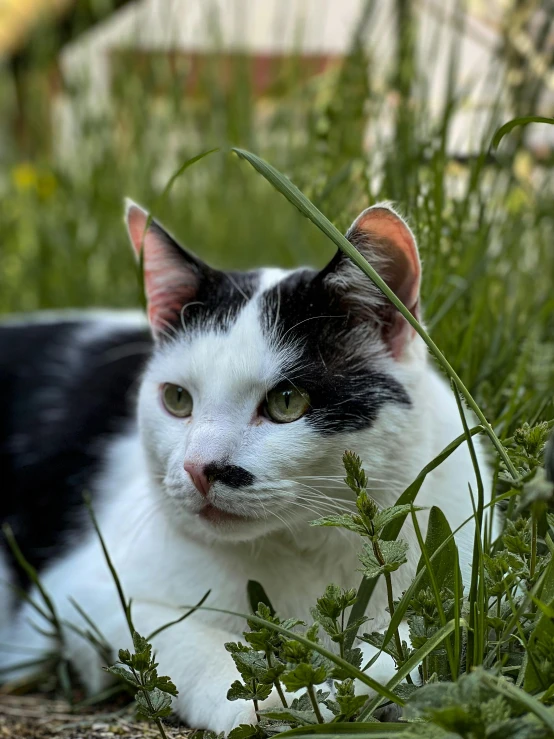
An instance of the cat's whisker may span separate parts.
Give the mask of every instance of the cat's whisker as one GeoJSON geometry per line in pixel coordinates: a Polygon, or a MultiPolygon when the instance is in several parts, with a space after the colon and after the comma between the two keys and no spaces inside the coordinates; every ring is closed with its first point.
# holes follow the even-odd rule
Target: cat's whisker
{"type": "MultiPolygon", "coordinates": [[[[306,494],[310,493],[316,497],[322,497],[330,498],[334,496],[329,496],[323,491],[326,490],[332,491],[337,489],[330,487],[321,489],[297,481],[291,481],[295,486],[295,494],[298,494],[297,489],[299,487],[301,488],[303,493],[306,494]]],[[[336,500],[339,500],[344,503],[351,503],[355,502],[345,498],[336,498],[336,500]]]]}
{"type": "Polygon", "coordinates": [[[297,490],[293,493],[289,493],[289,497],[293,497],[315,503],[322,506],[332,507],[336,510],[341,510],[347,512],[352,512],[352,508],[356,504],[352,501],[327,495],[322,491],[316,489],[312,490],[307,486],[300,484],[303,488],[299,491],[297,490]]]}
{"type": "Polygon", "coordinates": [[[305,502],[298,500],[291,500],[286,503],[289,505],[295,505],[302,508],[308,510],[316,515],[321,516],[324,511],[320,510],[314,505],[310,505],[305,502]]]}
{"type": "Polygon", "coordinates": [[[324,502],[335,507],[339,507],[343,510],[351,510],[355,507],[355,503],[352,501],[346,501],[340,498],[336,498],[324,495],[325,494],[311,494],[303,490],[298,497],[309,501],[320,502],[324,502]]]}
{"type": "Polygon", "coordinates": [[[319,505],[329,508],[340,509],[347,511],[353,510],[349,506],[344,504],[343,501],[330,499],[326,498],[326,496],[316,495],[309,495],[305,494],[305,491],[300,491],[285,496],[287,500],[303,500],[303,501],[319,505]]]}
{"type": "MultiPolygon", "coordinates": [[[[304,495],[311,494],[315,498],[319,498],[322,496],[330,500],[335,500],[339,501],[343,504],[354,504],[354,501],[344,498],[333,498],[332,496],[328,496],[322,489],[311,486],[305,483],[301,483],[297,481],[293,481],[296,485],[302,487],[302,491],[304,495]]],[[[334,488],[326,488],[325,489],[331,490],[334,488]]]]}
{"type": "MultiPolygon", "coordinates": [[[[317,520],[324,517],[323,513],[311,507],[302,504],[297,501],[290,501],[294,504],[306,510],[314,516],[314,519],[310,520],[317,520]]],[[[339,528],[335,528],[335,533],[343,538],[354,548],[356,547],[355,540],[352,536],[349,536],[347,532],[339,528]]]]}
{"type": "MultiPolygon", "coordinates": [[[[374,482],[383,482],[400,485],[407,486],[408,482],[404,479],[395,478],[391,477],[383,478],[372,477],[365,475],[369,483],[374,482]]],[[[299,476],[298,480],[299,479],[307,479],[329,481],[334,481],[343,480],[344,478],[337,477],[311,476],[299,476]]],[[[343,487],[348,488],[345,482],[343,487]]]]}
{"type": "Polygon", "coordinates": [[[281,516],[274,510],[270,508],[265,509],[265,506],[264,510],[274,516],[283,523],[285,527],[290,533],[293,538],[294,536],[294,530],[291,523],[281,516]]]}
{"type": "Polygon", "coordinates": [[[329,498],[323,495],[315,495],[306,494],[306,490],[301,492],[294,497],[303,500],[327,507],[338,509],[345,511],[352,512],[354,505],[350,505],[346,502],[339,499],[329,498]]]}

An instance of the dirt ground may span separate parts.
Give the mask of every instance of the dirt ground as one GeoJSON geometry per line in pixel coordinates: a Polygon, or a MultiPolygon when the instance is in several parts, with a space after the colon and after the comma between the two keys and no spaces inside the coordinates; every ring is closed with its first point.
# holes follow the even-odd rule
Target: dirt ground
{"type": "MultiPolygon", "coordinates": [[[[160,737],[155,725],[135,719],[132,705],[120,707],[114,706],[102,706],[91,709],[81,709],[73,712],[68,703],[41,695],[19,695],[0,694],[0,739],[156,739],[160,737]]],[[[168,739],[189,739],[193,730],[180,726],[173,726],[169,722],[164,724],[168,739]]]]}

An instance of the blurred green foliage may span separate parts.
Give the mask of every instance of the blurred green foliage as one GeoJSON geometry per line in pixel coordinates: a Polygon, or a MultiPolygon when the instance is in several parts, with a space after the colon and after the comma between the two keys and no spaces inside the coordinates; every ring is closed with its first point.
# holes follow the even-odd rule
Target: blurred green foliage
{"type": "MultiPolygon", "coordinates": [[[[344,230],[359,211],[379,199],[392,199],[408,218],[418,238],[424,265],[424,316],[434,338],[504,438],[520,423],[553,419],[554,355],[554,217],[552,183],[524,146],[523,136],[510,134],[493,157],[487,153],[494,131],[505,121],[493,99],[480,153],[460,161],[450,154],[447,144],[454,114],[464,103],[456,95],[458,48],[451,47],[448,92],[439,115],[430,116],[426,66],[417,66],[413,49],[417,27],[406,3],[400,2],[397,26],[390,29],[400,39],[396,71],[386,85],[372,77],[371,59],[363,44],[373,8],[368,3],[347,57],[310,76],[299,56],[272,65],[269,83],[260,94],[249,57],[240,54],[206,57],[200,69],[193,70],[189,59],[169,54],[112,54],[111,106],[91,106],[86,81],[62,85],[63,105],[71,109],[78,135],[77,142],[61,140],[56,128],[32,156],[13,122],[18,120],[16,88],[9,66],[0,71],[1,126],[5,144],[0,150],[0,230],[1,236],[0,313],[48,308],[140,305],[139,280],[122,221],[125,194],[151,209],[187,247],[218,267],[248,268],[264,264],[291,266],[308,263],[322,266],[334,251],[324,238],[259,177],[227,151],[231,145],[251,149],[285,172],[336,225],[344,230]],[[164,200],[159,198],[173,171],[186,159],[215,145],[222,149],[183,173],[164,200]],[[369,129],[374,130],[371,147],[363,146],[369,129]],[[386,117],[391,134],[385,137],[380,126],[386,117]]],[[[43,95],[31,95],[25,114],[31,123],[47,128],[43,95]]],[[[48,87],[48,74],[38,66],[33,84],[48,87]]]]}

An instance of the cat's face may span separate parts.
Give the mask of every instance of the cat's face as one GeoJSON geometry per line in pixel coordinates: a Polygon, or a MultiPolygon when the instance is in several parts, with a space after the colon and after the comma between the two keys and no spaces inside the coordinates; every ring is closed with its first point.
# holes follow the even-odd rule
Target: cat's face
{"type": "MultiPolygon", "coordinates": [[[[143,252],[148,314],[157,345],[142,382],[139,400],[139,422],[152,474],[174,517],[189,530],[218,538],[249,540],[276,529],[293,528],[326,513],[335,512],[350,496],[343,485],[341,458],[345,448],[361,453],[377,489],[389,490],[386,479],[399,480],[394,452],[408,426],[411,404],[409,375],[422,356],[413,350],[413,331],[375,287],[342,253],[320,272],[304,269],[288,272],[272,268],[242,274],[216,271],[185,251],[154,221],[145,232],[148,216],[138,207],[130,204],[127,217],[132,243],[143,252]]],[[[361,214],[347,236],[369,258],[406,305],[417,313],[420,268],[414,238],[405,223],[391,210],[381,205],[361,214]]]]}

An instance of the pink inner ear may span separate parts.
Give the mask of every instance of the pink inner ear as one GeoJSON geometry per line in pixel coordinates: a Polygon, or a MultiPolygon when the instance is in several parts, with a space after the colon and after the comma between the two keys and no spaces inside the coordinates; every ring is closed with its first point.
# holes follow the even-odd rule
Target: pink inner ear
{"type": "Polygon", "coordinates": [[[148,214],[140,208],[133,204],[128,208],[127,215],[127,225],[131,241],[131,242],[138,257],[140,254],[144,237],[144,233],[148,219],[148,214]]]}
{"type": "Polygon", "coordinates": [[[198,280],[190,267],[172,246],[169,246],[154,233],[149,230],[144,239],[144,256],[143,261],[145,290],[148,301],[148,316],[153,329],[162,330],[174,321],[179,315],[184,305],[194,300],[198,285],[198,280]]]}
{"type": "Polygon", "coordinates": [[[373,248],[377,250],[386,250],[388,259],[386,281],[400,299],[413,313],[416,309],[418,301],[420,284],[421,270],[417,249],[412,233],[402,219],[389,209],[380,207],[369,208],[353,225],[356,230],[366,234],[369,240],[373,242],[373,248]]]}
{"type": "Polygon", "coordinates": [[[148,317],[153,330],[160,333],[179,320],[183,306],[194,300],[198,286],[197,274],[176,243],[158,227],[149,227],[145,234],[149,217],[147,212],[133,203],[129,203],[126,216],[128,230],[133,247],[138,257],[143,252],[144,286],[148,304],[148,317]]]}

